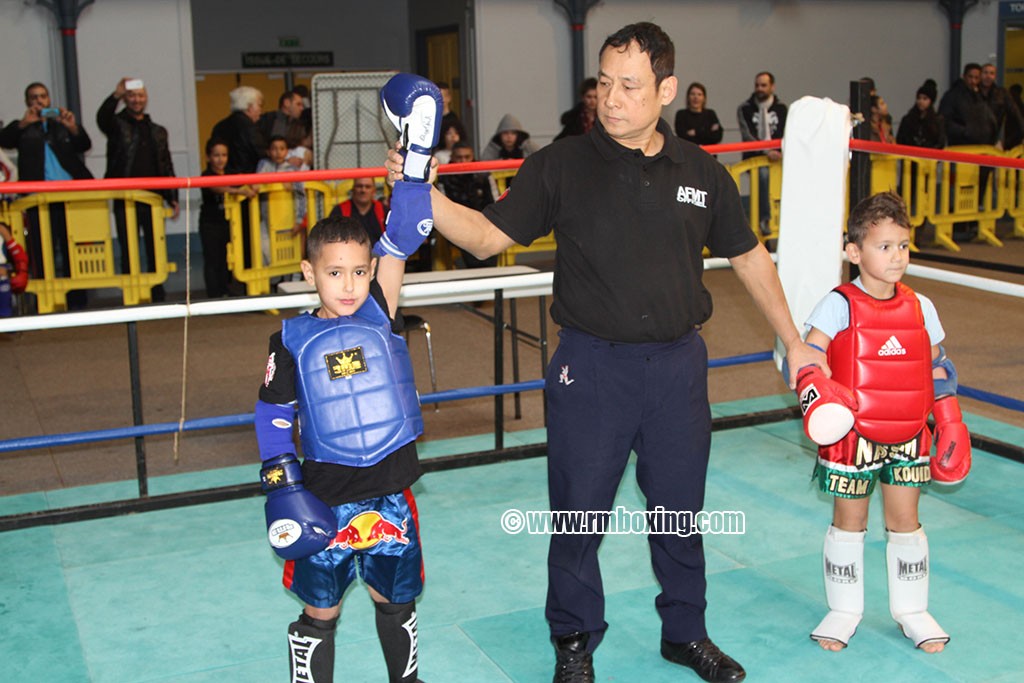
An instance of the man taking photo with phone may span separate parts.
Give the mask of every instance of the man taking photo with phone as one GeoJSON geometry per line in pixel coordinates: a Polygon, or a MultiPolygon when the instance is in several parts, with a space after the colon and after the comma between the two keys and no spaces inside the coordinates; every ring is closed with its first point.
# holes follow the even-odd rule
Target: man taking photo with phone
{"type": "MultiPolygon", "coordinates": [[[[107,137],[107,158],[105,178],[151,177],[175,176],[168,142],[167,129],[153,121],[146,112],[148,94],[142,79],[121,78],[111,95],[102,103],[97,113],[97,125],[107,137]],[[116,111],[122,101],[125,107],[116,111]]],[[[140,266],[144,272],[154,272],[156,268],[152,213],[150,205],[137,202],[135,206],[138,230],[141,234],[139,243],[145,254],[145,260],[139,255],[140,266]]],[[[121,273],[130,273],[130,262],[125,205],[124,200],[115,200],[113,208],[121,256],[121,273]]],[[[172,219],[177,218],[179,211],[178,190],[164,190],[159,192],[173,211],[172,219]]],[[[158,302],[166,299],[162,284],[152,288],[151,301],[158,302]]]]}
{"type": "MultiPolygon", "coordinates": [[[[91,148],[91,141],[85,130],[77,121],[74,113],[66,108],[52,106],[49,91],[43,83],[34,82],[25,89],[26,112],[22,118],[7,125],[0,133],[0,147],[17,150],[18,174],[21,181],[87,179],[94,177],[83,162],[82,155],[91,148]]],[[[55,272],[49,276],[68,277],[70,273],[67,244],[66,221],[62,204],[51,204],[49,209],[55,272]]],[[[28,215],[28,229],[27,242],[33,277],[41,277],[43,260],[37,210],[29,210],[28,215]]],[[[84,308],[86,300],[85,292],[77,290],[68,293],[68,308],[84,308]]]]}

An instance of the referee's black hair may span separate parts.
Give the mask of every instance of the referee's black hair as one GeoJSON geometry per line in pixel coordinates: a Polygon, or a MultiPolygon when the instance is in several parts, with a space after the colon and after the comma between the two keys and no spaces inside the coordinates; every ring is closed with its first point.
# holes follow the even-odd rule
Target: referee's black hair
{"type": "Polygon", "coordinates": [[[656,77],[655,87],[658,87],[665,78],[673,75],[675,52],[674,45],[670,37],[656,24],[649,22],[641,22],[627,25],[606,38],[599,52],[599,59],[607,47],[622,49],[628,47],[630,43],[635,41],[642,52],[647,54],[656,77]]]}
{"type": "Polygon", "coordinates": [[[308,235],[306,245],[306,260],[314,264],[319,257],[323,244],[342,242],[354,242],[360,245],[366,245],[368,249],[371,245],[371,240],[361,221],[351,216],[329,216],[316,223],[308,235]]]}

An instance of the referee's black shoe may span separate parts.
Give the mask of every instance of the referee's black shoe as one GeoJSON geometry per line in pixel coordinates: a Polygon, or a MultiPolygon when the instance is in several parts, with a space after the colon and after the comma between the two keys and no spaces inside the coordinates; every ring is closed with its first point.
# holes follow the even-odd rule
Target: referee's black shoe
{"type": "Polygon", "coordinates": [[[594,683],[595,677],[592,660],[592,654],[586,650],[589,634],[577,632],[563,636],[552,638],[556,652],[556,664],[553,683],[594,683]]]}
{"type": "Polygon", "coordinates": [[[737,683],[745,678],[746,672],[740,664],[724,653],[707,637],[702,640],[683,643],[673,643],[662,639],[661,646],[661,654],[667,660],[693,669],[701,679],[710,683],[737,683]]]}

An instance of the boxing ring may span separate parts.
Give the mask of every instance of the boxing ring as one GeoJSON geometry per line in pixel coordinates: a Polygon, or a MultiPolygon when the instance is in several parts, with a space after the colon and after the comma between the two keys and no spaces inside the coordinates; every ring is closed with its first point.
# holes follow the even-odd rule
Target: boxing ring
{"type": "MultiPolygon", "coordinates": [[[[148,436],[247,426],[254,420],[251,412],[186,419],[184,409],[178,421],[142,424],[136,326],[147,321],[182,319],[186,332],[188,319],[250,312],[298,310],[315,306],[316,295],[304,294],[252,297],[242,300],[205,301],[17,318],[0,320],[0,334],[99,325],[126,325],[134,420],[131,426],[70,433],[28,436],[0,440],[0,457],[6,453],[111,440],[135,440],[138,498],[71,507],[35,511],[0,517],[0,531],[255,496],[260,492],[257,482],[161,495],[149,495],[145,440],[148,436]]],[[[422,404],[455,402],[475,397],[494,396],[494,448],[424,461],[426,472],[540,456],[545,453],[545,443],[508,447],[503,443],[504,425],[503,396],[543,389],[543,379],[504,382],[504,333],[510,331],[514,342],[520,333],[515,323],[515,304],[519,298],[539,298],[540,317],[541,375],[548,359],[545,320],[546,297],[551,295],[552,273],[540,272],[496,277],[410,283],[403,288],[400,306],[409,307],[482,301],[494,301],[494,383],[421,395],[422,404]],[[504,320],[506,303],[512,315],[511,325],[504,320]]],[[[190,188],[226,183],[224,177],[72,181],[64,183],[19,183],[10,187],[18,191],[65,190],[102,190],[190,188]]],[[[1024,285],[944,270],[912,263],[906,274],[1017,299],[1024,298],[1024,285]]],[[[850,149],[877,154],[890,153],[947,161],[986,163],[1022,171],[1023,161],[886,145],[853,140],[850,149]]],[[[279,174],[254,174],[233,177],[235,183],[270,183],[283,181],[321,181],[383,175],[383,169],[347,169],[279,174]]],[[[791,407],[715,419],[713,428],[719,430],[793,419],[799,414],[791,407]]],[[[960,386],[960,395],[1024,413],[1024,399],[996,394],[968,384],[960,386]]],[[[973,446],[1024,463],[1024,448],[980,434],[972,434],[973,446]]],[[[769,350],[713,359],[710,368],[770,361],[774,355],[769,350]]],[[[485,171],[508,167],[508,162],[448,165],[443,172],[485,171]]],[[[780,142],[717,145],[709,151],[720,153],[778,147],[780,142]]],[[[726,259],[707,258],[706,271],[729,267],[726,259]]],[[[1001,270],[1017,274],[1024,272],[1018,266],[1004,265],[1001,270]]],[[[952,257],[931,257],[956,264],[952,257]]]]}
{"type": "MultiPolygon", "coordinates": [[[[820,617],[820,534],[828,503],[806,483],[814,453],[803,433],[791,396],[781,408],[756,399],[738,402],[733,414],[717,414],[708,479],[708,509],[742,509],[750,527],[745,535],[707,537],[709,625],[717,640],[759,680],[834,680],[838,669],[879,679],[971,681],[1014,680],[1024,668],[1024,653],[997,645],[1024,622],[1024,595],[1016,578],[1024,520],[1016,504],[1024,429],[1010,426],[994,436],[972,429],[976,471],[953,492],[934,487],[922,499],[922,517],[935,526],[935,611],[954,636],[947,654],[930,658],[913,649],[891,624],[879,585],[871,589],[854,659],[838,660],[806,640],[807,631],[820,617]]],[[[80,681],[281,680],[288,671],[279,627],[294,618],[295,604],[274,587],[281,564],[266,545],[254,456],[246,483],[154,495],[17,513],[0,519],[6,579],[0,586],[6,626],[0,651],[11,675],[22,680],[80,681]],[[225,627],[224,616],[241,610],[247,616],[225,627]]],[[[553,659],[543,614],[545,537],[501,533],[497,516],[507,507],[544,508],[544,444],[499,448],[502,430],[496,428],[493,448],[423,458],[425,475],[417,487],[429,581],[420,602],[421,674],[425,680],[522,682],[549,679],[553,659]]],[[[656,654],[659,627],[651,609],[658,588],[646,565],[646,538],[609,535],[601,551],[612,625],[595,659],[602,676],[658,683],[679,680],[679,671],[656,654]]],[[[496,405],[509,393],[538,391],[541,380],[508,381],[500,355],[515,326],[508,318],[514,303],[550,296],[551,273],[528,273],[463,282],[410,283],[403,289],[402,306],[493,300],[495,382],[422,395],[421,403],[443,402],[454,410],[469,396],[494,396],[496,405]]],[[[0,334],[103,326],[127,330],[130,356],[137,328],[158,322],[209,319],[246,312],[298,310],[316,304],[314,295],[294,294],[49,315],[0,321],[0,334]]],[[[205,431],[225,427],[245,429],[253,415],[238,413],[61,434],[26,435],[0,441],[0,458],[61,443],[72,447],[107,439],[140,441],[151,435],[205,431]]],[[[351,680],[377,680],[382,665],[374,638],[362,630],[374,620],[368,599],[351,599],[339,627],[337,657],[351,680]]],[[[1023,285],[911,263],[908,276],[984,293],[1008,307],[1019,307],[1023,285]]],[[[959,394],[1017,412],[1024,411],[1022,398],[979,389],[965,373],[959,394]]],[[[873,567],[884,563],[879,510],[873,506],[867,555],[873,567]]],[[[770,363],[773,352],[754,350],[713,360],[710,367],[770,363]]],[[[643,510],[630,464],[615,504],[643,510]]],[[[708,258],[706,269],[719,271],[728,264],[708,258]]],[[[217,482],[216,473],[202,471],[196,479],[217,482]]],[[[1020,275],[1020,268],[1004,263],[1003,272],[1020,275]]],[[[131,385],[140,384],[136,364],[131,385]]]]}

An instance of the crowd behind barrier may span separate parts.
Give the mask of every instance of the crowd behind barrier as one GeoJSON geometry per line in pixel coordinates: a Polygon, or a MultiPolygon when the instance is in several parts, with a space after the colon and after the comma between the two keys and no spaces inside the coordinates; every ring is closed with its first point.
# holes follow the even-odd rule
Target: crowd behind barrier
{"type": "MultiPolygon", "coordinates": [[[[41,276],[30,280],[27,291],[37,297],[36,311],[46,313],[67,309],[65,294],[73,290],[121,288],[125,306],[150,302],[150,288],[165,282],[179,265],[167,259],[165,220],[171,210],[163,208],[161,195],[145,190],[101,189],[111,181],[75,181],[61,184],[61,192],[39,192],[0,204],[0,220],[10,225],[17,241],[25,244],[26,212],[38,209],[43,249],[41,276]],[[147,273],[142,271],[138,231],[128,227],[130,271],[117,273],[113,241],[113,216],[109,207],[114,200],[148,204],[153,208],[156,261],[147,273]],[[62,203],[67,214],[69,275],[61,277],[50,233],[48,208],[62,203]]],[[[901,146],[868,144],[871,162],[870,192],[893,190],[907,202],[915,230],[927,223],[935,227],[933,244],[959,252],[953,233],[955,224],[977,223],[977,239],[997,247],[1003,246],[995,231],[996,221],[1007,215],[1014,221],[1014,237],[1024,237],[1024,145],[1005,152],[991,146],[967,146],[927,151],[901,146]],[[994,166],[985,183],[981,162],[994,166]],[[914,155],[895,154],[886,149],[914,155]]],[[[272,281],[299,273],[306,231],[348,196],[356,172],[381,178],[383,169],[356,169],[347,171],[317,171],[301,173],[228,176],[204,183],[204,179],[127,179],[123,181],[155,189],[177,185],[193,187],[225,182],[245,183],[257,188],[257,197],[250,199],[236,195],[225,197],[225,212],[230,225],[228,268],[250,296],[270,293],[272,281]],[[295,217],[296,194],[284,181],[301,180],[306,207],[305,221],[297,228],[295,217]]],[[[759,156],[725,165],[740,189],[746,192],[750,229],[764,243],[779,238],[782,162],[759,156]],[[764,166],[768,169],[769,217],[759,216],[761,186],[751,181],[764,166]]],[[[445,165],[441,172],[490,171],[501,194],[505,192],[519,165],[513,161],[445,165]]],[[[552,233],[528,246],[515,245],[500,255],[499,266],[513,265],[522,253],[552,252],[556,246],[552,233]]],[[[437,270],[454,268],[453,249],[439,237],[429,268],[437,270]]],[[[708,151],[725,153],[751,147],[751,143],[710,146],[708,151]]],[[[381,181],[379,193],[386,197],[390,189],[381,181]]]]}

